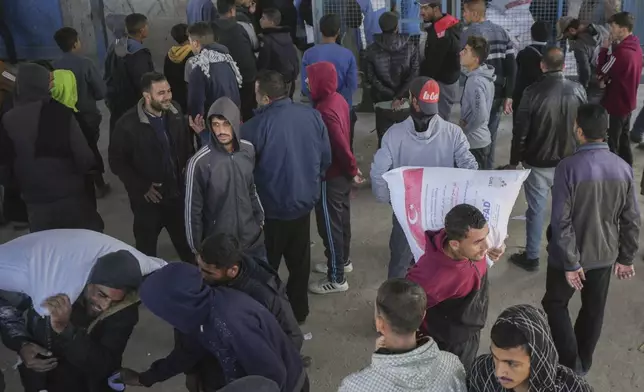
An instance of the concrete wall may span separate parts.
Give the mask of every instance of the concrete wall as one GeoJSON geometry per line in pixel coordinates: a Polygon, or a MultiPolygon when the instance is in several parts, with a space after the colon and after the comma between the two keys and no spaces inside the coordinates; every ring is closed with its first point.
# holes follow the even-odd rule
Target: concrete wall
{"type": "Polygon", "coordinates": [[[146,15],[150,22],[150,35],[145,44],[151,51],[158,70],[162,69],[163,59],[169,48],[174,42],[169,34],[172,26],[186,21],[185,13],[187,0],[60,0],[63,13],[63,18],[65,25],[76,28],[79,32],[83,41],[86,51],[90,56],[101,57],[102,45],[97,45],[97,38],[106,33],[108,44],[111,39],[109,32],[104,33],[104,16],[111,14],[128,14],[136,12],[146,15]]]}
{"type": "Polygon", "coordinates": [[[136,12],[147,16],[150,23],[150,30],[149,37],[145,44],[151,51],[156,65],[159,70],[163,67],[163,59],[169,48],[174,42],[170,35],[171,27],[176,24],[186,22],[186,8],[187,0],[103,0],[105,16],[111,13],[128,14],[136,12]]]}

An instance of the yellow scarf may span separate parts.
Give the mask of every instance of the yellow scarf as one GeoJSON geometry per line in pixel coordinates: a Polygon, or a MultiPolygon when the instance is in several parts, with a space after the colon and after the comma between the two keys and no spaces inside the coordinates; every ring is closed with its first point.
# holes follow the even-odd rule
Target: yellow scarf
{"type": "Polygon", "coordinates": [[[76,105],[78,98],[77,85],[75,76],[73,72],[68,70],[53,70],[53,86],[51,90],[51,97],[77,113],[76,105]]]}

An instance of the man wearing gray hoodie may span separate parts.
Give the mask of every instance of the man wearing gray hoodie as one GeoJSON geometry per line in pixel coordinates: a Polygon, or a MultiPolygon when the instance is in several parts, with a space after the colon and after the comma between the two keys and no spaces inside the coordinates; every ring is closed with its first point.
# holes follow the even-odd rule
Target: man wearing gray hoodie
{"type": "Polygon", "coordinates": [[[461,117],[460,124],[470,144],[470,151],[475,158],[480,169],[493,169],[487,165],[491,146],[491,135],[488,125],[492,103],[494,98],[494,82],[496,78],[494,71],[494,67],[484,63],[489,53],[489,45],[486,39],[480,36],[470,36],[460,54],[461,62],[466,78],[463,94],[461,100],[461,117]]]}
{"type": "MultiPolygon", "coordinates": [[[[470,150],[470,146],[464,133],[458,126],[443,119],[438,115],[438,105],[440,90],[438,83],[429,77],[416,77],[410,84],[409,99],[411,116],[401,123],[395,124],[386,132],[382,140],[382,146],[376,153],[371,168],[372,191],[379,202],[390,203],[388,186],[382,175],[395,168],[406,166],[435,167],[453,167],[477,170],[478,165],[470,150]]],[[[390,259],[388,277],[404,277],[414,258],[402,228],[394,215],[390,244],[390,259]]]]}

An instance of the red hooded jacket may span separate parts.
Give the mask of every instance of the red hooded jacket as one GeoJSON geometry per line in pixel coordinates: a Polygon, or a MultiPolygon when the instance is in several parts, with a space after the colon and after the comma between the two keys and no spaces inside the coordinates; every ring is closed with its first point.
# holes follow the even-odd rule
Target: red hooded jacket
{"type": "Polygon", "coordinates": [[[332,162],[325,175],[325,179],[330,179],[341,176],[352,178],[358,173],[356,161],[350,146],[350,117],[348,104],[341,94],[336,92],[337,88],[337,75],[334,65],[329,62],[318,62],[306,67],[310,94],[315,108],[319,111],[328,131],[332,154],[332,162]]]}
{"type": "Polygon", "coordinates": [[[642,70],[642,51],[639,39],[634,35],[630,35],[618,44],[613,45],[610,49],[601,48],[599,52],[597,70],[598,77],[602,78],[606,84],[605,94],[602,100],[602,105],[610,115],[621,116],[626,116],[635,110],[637,106],[637,92],[640,82],[642,70]]]}

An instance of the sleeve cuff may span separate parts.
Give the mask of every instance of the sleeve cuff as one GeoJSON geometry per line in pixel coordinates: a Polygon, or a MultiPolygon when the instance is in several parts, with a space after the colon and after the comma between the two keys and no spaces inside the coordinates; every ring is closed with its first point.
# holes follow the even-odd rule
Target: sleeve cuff
{"type": "Polygon", "coordinates": [[[157,376],[154,371],[151,369],[139,374],[139,383],[145,387],[149,388],[153,385],[159,381],[157,376]]]}

